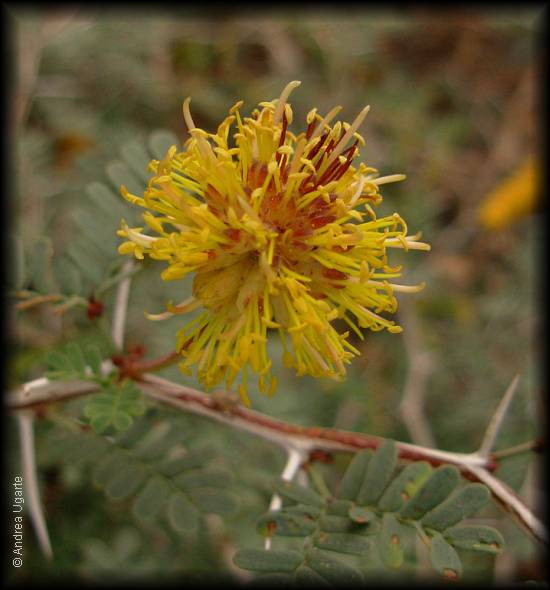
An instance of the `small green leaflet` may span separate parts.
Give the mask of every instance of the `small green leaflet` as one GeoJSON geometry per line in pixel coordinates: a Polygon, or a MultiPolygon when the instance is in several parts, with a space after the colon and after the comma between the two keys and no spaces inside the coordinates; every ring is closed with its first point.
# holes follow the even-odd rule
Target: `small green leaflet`
{"type": "Polygon", "coordinates": [[[145,405],[141,391],[130,381],[125,381],[118,386],[110,383],[99,393],[90,397],[84,409],[84,415],[90,420],[90,424],[95,432],[102,433],[111,427],[120,432],[128,429],[132,424],[135,417],[142,415],[145,411],[145,405]]]}

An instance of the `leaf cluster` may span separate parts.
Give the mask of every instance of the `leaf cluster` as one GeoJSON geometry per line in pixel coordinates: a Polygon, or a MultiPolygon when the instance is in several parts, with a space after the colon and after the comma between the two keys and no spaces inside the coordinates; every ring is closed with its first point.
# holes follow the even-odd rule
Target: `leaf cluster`
{"type": "Polygon", "coordinates": [[[100,300],[105,292],[123,279],[127,275],[122,269],[125,260],[116,252],[120,240],[116,234],[121,218],[132,224],[139,224],[139,210],[126,202],[120,195],[120,186],[124,184],[131,192],[142,194],[149,179],[148,165],[151,160],[162,158],[169,147],[178,143],[177,137],[169,131],[155,130],[149,137],[147,142],[133,140],[123,145],[120,152],[120,158],[112,161],[106,166],[107,182],[93,181],[84,188],[85,198],[75,199],[70,215],[71,233],[67,244],[58,244],[48,235],[37,235],[28,240],[19,234],[11,235],[12,265],[8,284],[22,298],[28,300],[46,295],[55,295],[56,310],[63,312],[73,307],[86,307],[91,299],[100,300]]]}
{"type": "Polygon", "coordinates": [[[477,483],[462,485],[457,467],[445,465],[435,468],[425,461],[414,462],[402,467],[397,466],[397,451],[394,441],[384,441],[375,452],[367,450],[357,454],[351,462],[342,480],[338,494],[331,495],[319,485],[320,492],[291,482],[279,481],[275,489],[286,501],[281,511],[267,513],[257,522],[260,535],[303,538],[303,544],[300,550],[270,550],[244,549],[237,552],[233,560],[241,568],[284,577],[291,583],[357,583],[362,581],[374,556],[389,570],[396,570],[404,566],[404,540],[409,528],[428,546],[432,567],[446,579],[459,579],[463,571],[457,548],[493,554],[502,552],[503,538],[497,530],[491,527],[462,523],[485,505],[491,495],[485,485],[477,483]],[[356,556],[352,563],[347,556],[356,556]]]}
{"type": "Polygon", "coordinates": [[[142,416],[146,410],[142,392],[132,381],[126,379],[119,382],[115,372],[104,374],[102,367],[102,355],[99,347],[94,345],[80,346],[75,342],[71,342],[62,350],[52,351],[47,357],[48,370],[45,375],[52,380],[88,380],[96,382],[100,386],[100,391],[89,398],[85,404],[83,412],[93,430],[97,433],[102,433],[110,429],[120,432],[127,430],[132,424],[135,417],[142,416]]]}
{"type": "Polygon", "coordinates": [[[56,452],[62,461],[90,463],[92,482],[105,493],[110,500],[128,502],[132,514],[143,524],[155,522],[168,524],[173,531],[183,535],[196,533],[200,526],[204,515],[212,513],[227,516],[234,514],[238,508],[238,499],[228,489],[232,481],[232,474],[227,470],[210,464],[217,454],[213,447],[205,446],[189,449],[185,443],[187,434],[169,421],[155,422],[146,414],[128,430],[110,437],[101,436],[92,430],[75,432],[70,430],[63,430],[55,441],[56,452]]]}

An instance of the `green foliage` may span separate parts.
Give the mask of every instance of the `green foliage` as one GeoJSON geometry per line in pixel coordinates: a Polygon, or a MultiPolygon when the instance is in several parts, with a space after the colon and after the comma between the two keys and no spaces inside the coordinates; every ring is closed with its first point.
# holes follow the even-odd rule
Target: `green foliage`
{"type": "Polygon", "coordinates": [[[137,530],[126,528],[117,532],[109,545],[98,539],[89,540],[84,547],[85,562],[83,570],[87,576],[104,582],[127,578],[127,574],[121,574],[125,571],[130,572],[130,578],[137,580],[141,577],[155,572],[155,558],[151,554],[147,555],[142,549],[140,536],[137,530]]]}
{"type": "Polygon", "coordinates": [[[495,554],[501,552],[504,545],[504,541],[500,533],[494,528],[482,525],[457,525],[446,530],[444,534],[445,538],[454,546],[460,548],[486,552],[495,554]]]}
{"type": "Polygon", "coordinates": [[[437,506],[423,517],[421,521],[424,527],[428,527],[435,530],[443,531],[466,518],[473,515],[486,504],[490,497],[487,487],[482,484],[469,484],[469,485],[451,495],[448,499],[437,506]]]}
{"type": "Polygon", "coordinates": [[[162,522],[167,523],[173,531],[184,535],[196,532],[202,525],[203,515],[211,513],[227,516],[234,514],[238,507],[238,499],[230,490],[232,476],[228,470],[208,465],[216,453],[211,447],[189,449],[184,446],[186,435],[177,427],[166,421],[153,425],[149,416],[142,416],[128,431],[106,438],[93,431],[61,431],[55,440],[56,452],[62,461],[90,463],[92,481],[112,501],[130,501],[132,513],[140,523],[162,522]]]}
{"type": "MultiPolygon", "coordinates": [[[[120,186],[124,184],[130,192],[142,193],[149,177],[147,166],[151,160],[161,158],[170,146],[179,143],[177,137],[169,131],[157,130],[152,132],[145,145],[138,140],[131,140],[121,147],[121,159],[110,162],[106,167],[107,182],[93,181],[86,186],[84,192],[86,199],[79,199],[71,210],[72,232],[69,246],[57,249],[50,236],[42,235],[33,236],[26,244],[19,235],[11,236],[14,264],[8,280],[12,288],[26,293],[26,298],[54,294],[58,296],[57,305],[64,310],[74,307],[86,308],[90,297],[98,297],[128,275],[120,271],[125,259],[116,252],[120,240],[116,234],[121,218],[125,219],[129,224],[139,224],[139,212],[136,207],[131,207],[120,195],[120,186]]],[[[140,271],[138,266],[132,273],[140,271]]]]}
{"type": "Polygon", "coordinates": [[[401,568],[405,560],[405,535],[413,530],[429,546],[433,568],[444,577],[457,580],[462,574],[462,565],[455,547],[474,551],[496,553],[502,551],[503,539],[498,531],[490,527],[460,524],[485,505],[489,499],[488,489],[483,484],[467,484],[462,487],[459,471],[454,466],[444,465],[434,469],[426,462],[411,463],[403,467],[397,467],[397,451],[394,441],[385,440],[374,453],[366,449],[354,457],[342,479],[338,494],[326,498],[309,488],[290,482],[278,482],[275,489],[286,501],[282,509],[262,516],[256,529],[263,536],[303,538],[302,552],[245,550],[237,551],[234,560],[239,567],[260,572],[286,572],[296,584],[319,579],[331,584],[343,581],[359,581],[368,575],[373,556],[391,571],[401,568]],[[354,556],[355,561],[351,563],[343,556],[354,556]]]}
{"type": "Polygon", "coordinates": [[[145,405],[143,399],[143,395],[137,386],[130,381],[126,380],[120,384],[109,383],[103,387],[102,392],[91,397],[84,408],[84,415],[90,419],[90,424],[94,431],[98,433],[104,432],[111,427],[118,431],[127,430],[132,424],[134,417],[141,416],[145,411],[145,405]]]}
{"type": "Polygon", "coordinates": [[[427,480],[403,506],[400,510],[401,518],[419,519],[431,510],[439,505],[453,490],[458,484],[460,480],[460,474],[457,468],[451,465],[444,465],[437,468],[430,476],[427,480]]]}
{"type": "Polygon", "coordinates": [[[145,411],[145,405],[141,390],[130,380],[117,381],[115,372],[104,374],[101,367],[103,358],[100,348],[94,345],[81,346],[74,342],[70,342],[64,349],[50,352],[46,359],[48,369],[46,373],[47,377],[53,380],[70,380],[77,379],[97,382],[100,387],[100,392],[91,396],[87,401],[83,411],[85,417],[89,419],[90,425],[95,432],[102,433],[110,429],[121,432],[128,429],[132,425],[134,418],[143,415],[145,411]]]}
{"type": "MultiPolygon", "coordinates": [[[[368,101],[375,115],[363,130],[371,148],[362,154],[382,173],[406,172],[407,182],[384,186],[381,213],[401,212],[413,231],[420,230],[433,247],[429,256],[416,256],[403,283],[428,282],[407,315],[404,296],[399,301],[405,333],[418,318],[417,347],[435,353],[435,367],[425,387],[430,429],[441,448],[458,451],[476,448],[481,432],[509,381],[511,370],[523,372],[522,394],[499,436],[498,448],[507,448],[536,436],[538,373],[531,357],[536,340],[531,337],[536,305],[530,294],[538,275],[532,261],[541,242],[537,224],[522,218],[508,232],[487,234],[471,216],[482,196],[464,171],[484,162],[481,184],[488,189],[508,165],[502,158],[486,158],[503,130],[511,145],[530,146],[529,125],[520,125],[530,104],[513,91],[532,67],[536,13],[519,11],[516,16],[483,14],[482,22],[457,27],[452,16],[369,14],[338,18],[334,25],[299,14],[277,22],[265,18],[251,29],[249,20],[177,18],[122,18],[105,12],[85,21],[69,14],[53,18],[19,13],[21,80],[30,91],[17,132],[13,211],[16,216],[9,252],[9,287],[32,297],[60,293],[54,307],[79,311],[60,317],[33,311],[17,314],[16,350],[7,375],[15,386],[38,375],[44,350],[68,339],[83,341],[89,336],[81,321],[91,294],[104,303],[107,326],[114,288],[125,275],[115,233],[121,218],[140,226],[140,208],[129,206],[119,195],[119,183],[143,190],[148,179],[147,162],[178,140],[171,133],[149,132],[161,123],[185,138],[181,99],[191,95],[194,121],[211,132],[235,100],[245,98],[245,109],[276,95],[292,75],[304,83],[292,96],[296,132],[308,109],[318,105],[321,115],[338,102],[347,121],[368,101]],[[90,141],[91,150],[58,167],[59,144],[68,131],[90,141]],[[491,59],[469,59],[477,52],[491,59]]],[[[23,584],[103,570],[106,581],[173,575],[173,567],[188,581],[195,565],[213,553],[220,559],[202,569],[214,575],[229,572],[220,557],[225,543],[253,544],[254,518],[269,503],[271,475],[283,469],[278,449],[266,443],[251,444],[247,434],[232,432],[193,417],[184,428],[187,437],[218,445],[232,459],[243,518],[226,521],[223,535],[201,544],[202,527],[185,542],[167,526],[168,540],[159,543],[157,523],[167,517],[166,478],[149,478],[128,500],[102,506],[103,496],[81,484],[88,470],[73,461],[86,460],[89,467],[112,446],[107,437],[91,432],[75,435],[73,445],[63,445],[57,462],[37,466],[55,561],[45,561],[31,535],[26,545],[25,567],[14,573],[23,584]],[[138,529],[141,550],[130,551],[136,542],[114,530],[118,519],[133,519],[131,507],[155,525],[138,529]],[[240,441],[228,450],[225,445],[232,437],[240,441]]],[[[340,428],[405,439],[405,425],[394,411],[403,391],[408,361],[401,337],[379,333],[357,345],[363,353],[349,368],[348,378],[340,383],[293,377],[274,356],[274,370],[282,382],[279,395],[254,399],[254,408],[290,422],[340,428]]],[[[376,550],[357,556],[327,550],[327,543],[346,545],[350,525],[368,528],[384,547],[384,566],[393,571],[403,549],[402,571],[412,574],[411,553],[405,533],[416,534],[403,520],[401,510],[437,470],[419,461],[396,470],[374,507],[356,505],[362,479],[352,479],[350,492],[342,482],[337,498],[318,506],[287,502],[277,517],[277,543],[312,541],[317,527],[329,534],[322,551],[341,560],[357,559],[371,567],[379,555],[376,550]],[[286,538],[281,535],[286,513],[288,532],[302,528],[315,532],[286,538]]],[[[156,312],[190,294],[190,280],[163,285],[158,276],[158,263],[135,266],[127,324],[129,338],[146,344],[152,358],[172,345],[176,322],[143,322],[143,310],[156,312]]],[[[502,536],[493,528],[459,523],[438,533],[462,558],[465,578],[477,559],[487,565],[482,575],[492,580],[492,554],[502,551],[502,536]]],[[[538,562],[536,545],[509,521],[505,539],[520,572],[538,562]]],[[[519,492],[525,479],[531,456],[521,455],[500,461],[495,475],[519,492]]],[[[322,575],[305,562],[294,572],[263,573],[264,580],[328,584],[322,575]]],[[[50,420],[36,420],[37,454],[50,452],[50,420]]],[[[459,482],[443,500],[430,508],[421,496],[408,509],[421,519],[452,496],[459,482]]],[[[52,410],[82,414],[89,402],[79,398],[52,410]]],[[[58,367],[68,379],[83,377],[77,363],[58,367]]],[[[8,457],[15,473],[20,467],[15,436],[8,457]]],[[[151,414],[141,421],[143,436],[157,426],[151,414]]],[[[187,469],[201,468],[203,458],[191,455],[187,469]]],[[[86,366],[98,374],[83,345],[86,366]]],[[[175,366],[167,377],[182,378],[175,366]]],[[[263,519],[265,536],[272,515],[263,519]]],[[[113,441],[121,435],[109,426],[113,441]]],[[[438,490],[435,479],[427,497],[438,490]]],[[[455,477],[451,470],[437,477],[455,477]]]]}
{"type": "Polygon", "coordinates": [[[101,363],[104,358],[99,347],[95,345],[91,345],[81,346],[75,342],[71,342],[62,349],[50,352],[46,358],[47,369],[46,372],[46,377],[53,380],[71,380],[75,379],[90,380],[96,381],[102,384],[110,379],[102,374],[101,363]]]}
{"type": "Polygon", "coordinates": [[[443,577],[455,580],[461,576],[462,572],[462,565],[459,556],[453,547],[439,534],[435,533],[431,539],[430,550],[430,554],[431,562],[435,570],[444,576],[443,577]]]}

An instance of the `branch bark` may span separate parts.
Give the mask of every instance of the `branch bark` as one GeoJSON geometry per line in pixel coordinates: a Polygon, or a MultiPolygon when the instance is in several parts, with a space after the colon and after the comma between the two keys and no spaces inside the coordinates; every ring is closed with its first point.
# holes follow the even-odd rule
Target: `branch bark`
{"type": "MultiPolygon", "coordinates": [[[[302,453],[317,451],[340,452],[357,452],[364,449],[376,449],[384,439],[377,436],[328,428],[306,427],[278,420],[243,406],[229,393],[223,392],[210,395],[186,386],[177,384],[152,374],[146,373],[136,377],[135,381],[150,398],[184,411],[205,417],[260,437],[276,444],[287,450],[291,447],[302,453]]],[[[483,483],[489,488],[495,500],[532,536],[540,542],[547,544],[547,533],[544,525],[509,487],[492,475],[497,465],[494,454],[482,456],[477,453],[461,453],[449,452],[404,442],[396,441],[399,457],[404,460],[415,461],[424,460],[435,466],[442,464],[454,464],[466,478],[483,483]]],[[[37,379],[37,392],[26,392],[30,401],[18,399],[19,391],[8,397],[8,409],[19,410],[46,403],[91,393],[96,386],[88,382],[88,388],[83,387],[86,382],[57,383],[64,389],[52,397],[52,384],[37,379]]]]}

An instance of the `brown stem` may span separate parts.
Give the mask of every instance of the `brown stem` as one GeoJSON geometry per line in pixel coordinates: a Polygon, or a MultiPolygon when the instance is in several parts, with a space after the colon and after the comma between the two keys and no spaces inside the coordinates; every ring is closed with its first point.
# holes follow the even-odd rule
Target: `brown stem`
{"type": "Polygon", "coordinates": [[[155,359],[145,360],[139,360],[139,356],[131,354],[127,355],[114,355],[112,358],[113,363],[118,367],[121,377],[128,377],[137,381],[145,372],[150,372],[164,368],[173,364],[181,357],[177,352],[173,351],[155,359]]]}
{"type": "Polygon", "coordinates": [[[17,310],[22,311],[30,308],[37,305],[50,302],[56,302],[62,300],[63,296],[59,294],[51,294],[47,295],[42,295],[34,297],[18,303],[14,306],[17,310]]]}
{"type": "Polygon", "coordinates": [[[140,375],[146,372],[150,372],[164,368],[173,364],[181,358],[178,352],[173,351],[154,359],[146,360],[139,362],[134,365],[134,370],[140,375]]]}
{"type": "MultiPolygon", "coordinates": [[[[310,452],[315,450],[356,452],[364,448],[376,449],[382,441],[381,437],[327,428],[305,427],[281,421],[241,406],[229,393],[207,394],[148,373],[132,376],[148,396],[183,411],[207,417],[240,430],[254,434],[288,449],[292,448],[310,452]]],[[[543,543],[547,543],[545,527],[510,488],[490,474],[496,468],[495,455],[489,458],[474,454],[448,452],[403,442],[395,442],[401,459],[415,461],[424,460],[436,466],[442,464],[454,464],[466,478],[486,484],[497,502],[508,512],[535,538],[543,543]]],[[[26,409],[38,403],[44,403],[90,393],[89,389],[79,390],[76,386],[71,389],[68,384],[63,384],[66,388],[64,392],[59,392],[53,400],[51,395],[37,394],[26,402],[21,399],[21,391],[8,398],[8,408],[14,410],[26,409]]],[[[49,383],[41,387],[53,387],[49,383]]]]}
{"type": "MultiPolygon", "coordinates": [[[[153,387],[170,396],[170,400],[182,402],[191,412],[193,406],[200,406],[203,414],[213,417],[221,413],[231,416],[233,422],[244,422],[259,430],[263,429],[282,439],[298,438],[302,440],[311,442],[311,449],[322,449],[355,451],[365,449],[376,449],[384,439],[381,437],[348,431],[319,427],[306,427],[282,421],[247,408],[238,403],[223,403],[224,394],[228,402],[232,399],[231,393],[208,395],[193,389],[175,384],[152,375],[142,375],[136,381],[147,387],[153,387]]],[[[461,468],[460,454],[446,453],[407,443],[397,443],[400,459],[415,461],[424,460],[436,466],[446,463],[455,463],[461,468]]],[[[493,472],[497,465],[493,460],[489,460],[476,463],[493,472]]],[[[465,468],[464,473],[470,475],[465,468]]]]}
{"type": "Polygon", "coordinates": [[[532,452],[539,453],[544,449],[544,443],[543,439],[539,437],[539,438],[523,443],[517,445],[503,450],[496,451],[492,454],[495,460],[498,460],[528,452],[532,452]]]}

